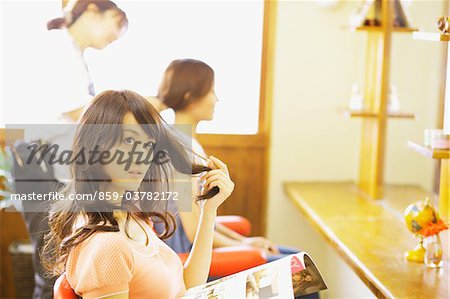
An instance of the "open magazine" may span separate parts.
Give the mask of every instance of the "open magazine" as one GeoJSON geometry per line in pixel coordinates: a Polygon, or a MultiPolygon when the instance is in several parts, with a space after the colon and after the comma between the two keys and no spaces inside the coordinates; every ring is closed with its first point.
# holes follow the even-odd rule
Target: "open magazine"
{"type": "Polygon", "coordinates": [[[318,292],[327,288],[327,287],[320,273],[312,260],[304,251],[297,254],[288,256],[279,260],[246,270],[208,283],[188,290],[184,297],[197,299],[240,298],[254,299],[259,298],[292,298],[318,292]]]}

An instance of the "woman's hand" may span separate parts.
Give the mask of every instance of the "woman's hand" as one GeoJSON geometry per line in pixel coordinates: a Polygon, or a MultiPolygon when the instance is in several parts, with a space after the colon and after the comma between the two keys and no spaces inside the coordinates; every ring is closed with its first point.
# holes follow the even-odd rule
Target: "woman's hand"
{"type": "Polygon", "coordinates": [[[220,191],[216,195],[209,199],[205,200],[203,207],[204,211],[212,211],[216,212],[218,208],[231,194],[234,189],[234,184],[230,178],[227,166],[223,162],[216,158],[211,155],[208,161],[208,167],[214,170],[209,171],[201,177],[201,180],[204,180],[203,191],[205,193],[209,190],[214,187],[218,187],[220,191]]]}
{"type": "Polygon", "coordinates": [[[276,247],[271,241],[266,239],[262,237],[250,237],[244,239],[243,242],[247,245],[264,250],[267,254],[279,254],[279,250],[276,247]]]}

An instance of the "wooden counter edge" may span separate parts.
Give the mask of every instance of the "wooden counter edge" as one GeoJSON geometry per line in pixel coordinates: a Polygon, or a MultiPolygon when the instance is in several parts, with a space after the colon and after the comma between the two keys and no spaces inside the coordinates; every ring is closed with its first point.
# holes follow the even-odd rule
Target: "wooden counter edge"
{"type": "Polygon", "coordinates": [[[363,282],[373,293],[378,298],[395,298],[384,285],[364,266],[362,262],[357,259],[353,254],[335,235],[322,221],[318,215],[314,213],[310,207],[304,202],[300,202],[301,198],[296,195],[289,189],[290,185],[294,185],[297,183],[291,182],[283,182],[283,188],[286,194],[289,198],[299,209],[313,228],[319,232],[331,246],[343,259],[352,269],[363,282]]]}

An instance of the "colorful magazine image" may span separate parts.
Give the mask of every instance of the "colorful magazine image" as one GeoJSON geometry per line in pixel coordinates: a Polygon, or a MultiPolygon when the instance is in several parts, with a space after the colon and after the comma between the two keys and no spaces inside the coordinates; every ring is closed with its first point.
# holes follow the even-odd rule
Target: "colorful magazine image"
{"type": "Polygon", "coordinates": [[[318,292],[327,288],[323,280],[316,267],[308,255],[303,255],[304,261],[303,264],[297,256],[293,256],[291,259],[291,269],[293,292],[295,297],[300,296],[306,295],[318,292]]]}
{"type": "Polygon", "coordinates": [[[183,298],[207,299],[218,298],[245,298],[249,299],[266,298],[292,298],[318,292],[327,288],[327,287],[321,275],[313,261],[306,253],[302,252],[256,267],[228,276],[188,290],[183,298]]]}

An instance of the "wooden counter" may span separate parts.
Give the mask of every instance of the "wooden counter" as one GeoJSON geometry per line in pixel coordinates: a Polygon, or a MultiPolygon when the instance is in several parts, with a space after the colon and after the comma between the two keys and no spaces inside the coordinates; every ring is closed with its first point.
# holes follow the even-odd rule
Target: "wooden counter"
{"type": "Polygon", "coordinates": [[[289,197],[298,207],[315,229],[316,228],[378,298],[437,298],[441,299],[450,298],[449,280],[449,251],[448,230],[440,234],[444,251],[444,267],[439,270],[427,269],[424,264],[407,262],[404,258],[404,252],[414,247],[418,243],[407,229],[403,217],[403,212],[407,205],[415,201],[424,199],[428,195],[418,187],[406,186],[386,186],[385,193],[385,199],[377,201],[365,199],[353,183],[301,183],[293,182],[284,184],[285,191],[289,197]]]}

